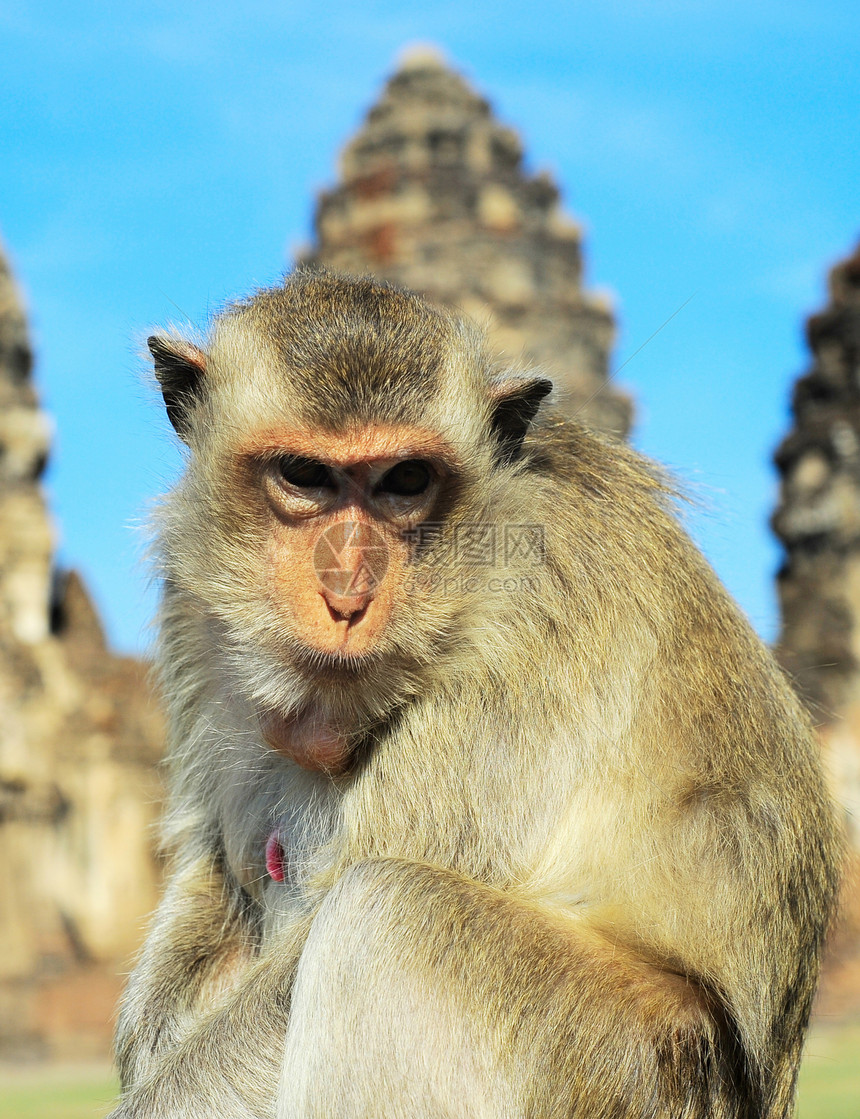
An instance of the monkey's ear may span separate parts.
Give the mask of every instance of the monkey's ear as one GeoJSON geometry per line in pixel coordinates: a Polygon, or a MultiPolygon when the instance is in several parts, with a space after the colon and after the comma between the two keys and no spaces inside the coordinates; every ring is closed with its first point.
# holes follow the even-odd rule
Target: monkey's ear
{"type": "Polygon", "coordinates": [[[154,360],[155,375],[159,382],[170,422],[180,437],[185,441],[188,431],[188,409],[194,398],[199,395],[206,364],[206,354],[188,341],[161,336],[152,336],[147,339],[147,344],[154,360]]]}
{"type": "Polygon", "coordinates": [[[528,428],[534,418],[543,399],[551,392],[553,385],[550,380],[539,376],[526,379],[512,379],[499,382],[491,387],[492,429],[498,443],[498,461],[503,464],[513,461],[518,457],[528,428]]]}

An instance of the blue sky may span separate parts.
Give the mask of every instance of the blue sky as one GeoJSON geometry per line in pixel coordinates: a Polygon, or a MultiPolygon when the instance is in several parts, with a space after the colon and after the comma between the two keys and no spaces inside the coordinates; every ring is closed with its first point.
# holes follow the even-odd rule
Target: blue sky
{"type": "Polygon", "coordinates": [[[404,44],[435,42],[522,134],[531,168],[550,167],[563,189],[566,206],[586,227],[587,286],[611,291],[621,326],[614,364],[619,367],[689,298],[687,305],[620,371],[619,380],[637,398],[636,446],[667,463],[698,501],[690,525],[719,572],[766,639],[778,629],[772,578],[780,555],[766,525],[777,493],[769,456],[785,429],[790,384],[808,363],[801,321],[824,302],[826,269],[852,248],[860,231],[860,7],[855,0],[627,0],[420,4],[329,0],[323,16],[306,3],[79,2],[0,0],[0,229],[31,314],[39,390],[58,430],[47,486],[58,526],[60,563],[83,571],[118,648],[143,648],[153,601],[142,558],[147,510],[178,470],[179,459],[138,351],[149,327],[172,320],[201,323],[225,299],[277,278],[309,235],[313,198],[335,175],[337,151],[356,128],[404,44]]]}

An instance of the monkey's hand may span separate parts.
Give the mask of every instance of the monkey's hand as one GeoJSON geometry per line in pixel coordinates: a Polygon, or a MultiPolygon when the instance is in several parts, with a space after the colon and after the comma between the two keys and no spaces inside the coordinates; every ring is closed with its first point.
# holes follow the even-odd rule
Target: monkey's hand
{"type": "Polygon", "coordinates": [[[274,1116],[288,1023],[290,994],[301,944],[308,930],[297,925],[289,934],[274,939],[270,951],[247,967],[237,987],[168,1050],[162,1049],[157,1059],[149,1064],[144,1078],[131,1083],[120,1105],[108,1119],[270,1119],[274,1116]]]}
{"type": "Polygon", "coordinates": [[[227,881],[218,860],[208,852],[181,860],[159,905],[143,952],[122,999],[115,1039],[116,1060],[124,1089],[145,1080],[164,1054],[171,1052],[192,1029],[201,1016],[224,1000],[252,962],[253,940],[244,915],[238,890],[227,881]]]}

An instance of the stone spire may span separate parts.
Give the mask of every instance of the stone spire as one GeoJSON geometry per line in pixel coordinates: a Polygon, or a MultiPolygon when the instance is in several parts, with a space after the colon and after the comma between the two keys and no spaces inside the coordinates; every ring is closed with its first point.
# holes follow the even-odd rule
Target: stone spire
{"type": "Polygon", "coordinates": [[[53,532],[39,481],[49,450],[49,425],[39,407],[31,378],[32,357],[24,314],[5,258],[0,253],[0,1060],[39,1057],[107,1056],[113,1006],[122,983],[120,972],[139,940],[144,917],[154,903],[159,873],[150,835],[161,788],[156,767],[162,736],[160,718],[146,685],[144,664],[113,655],[105,646],[100,622],[81,579],[73,571],[58,575],[53,566],[53,532]]]}
{"type": "Polygon", "coordinates": [[[493,346],[503,357],[540,364],[556,381],[561,406],[602,430],[621,436],[627,434],[631,413],[630,401],[607,385],[609,353],[614,334],[613,315],[604,301],[582,290],[581,230],[561,209],[558,189],[547,172],[531,175],[524,170],[522,146],[516,133],[496,120],[489,105],[431,49],[423,48],[408,52],[341,156],[340,183],[319,197],[315,222],[317,244],[306,259],[342,271],[374,274],[421,291],[440,303],[457,306],[489,328],[493,346]]]}
{"type": "Polygon", "coordinates": [[[47,458],[50,429],[46,418],[39,408],[30,377],[32,358],[23,311],[5,256],[0,248],[0,633],[5,631],[13,641],[32,643],[42,639],[48,634],[51,569],[52,532],[38,482],[47,458]]]}
{"type": "Polygon", "coordinates": [[[781,476],[781,497],[772,524],[787,553],[778,580],[783,622],[779,645],[780,656],[804,695],[819,706],[818,715],[826,720],[860,701],[860,243],[852,255],[832,269],[829,280],[829,305],[808,320],[807,335],[813,358],[811,369],[796,383],[792,405],[794,425],[774,456],[781,476]]]}

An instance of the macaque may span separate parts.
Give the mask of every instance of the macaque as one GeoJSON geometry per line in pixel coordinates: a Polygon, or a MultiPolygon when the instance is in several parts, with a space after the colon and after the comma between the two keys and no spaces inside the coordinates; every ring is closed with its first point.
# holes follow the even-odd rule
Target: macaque
{"type": "Polygon", "coordinates": [[[837,833],[811,730],[789,686],[673,516],[673,491],[656,467],[546,408],[549,380],[495,365],[477,328],[415,295],[375,281],[303,270],[219,314],[205,344],[162,333],[148,341],[170,421],[187,449],[186,472],[157,514],[159,573],[163,582],[159,668],[170,721],[170,802],[164,830],[173,870],[118,1016],[117,1055],[124,1091],[114,1119],[569,1119],[774,1119],[792,1114],[796,1073],[836,887],[837,833]]]}

